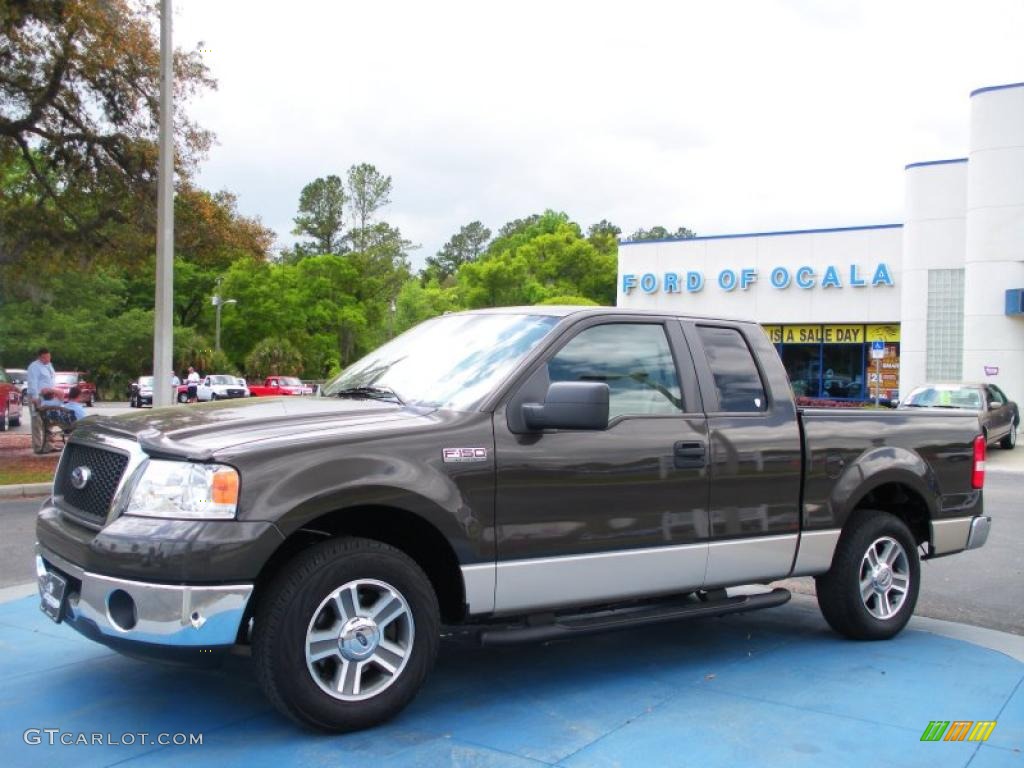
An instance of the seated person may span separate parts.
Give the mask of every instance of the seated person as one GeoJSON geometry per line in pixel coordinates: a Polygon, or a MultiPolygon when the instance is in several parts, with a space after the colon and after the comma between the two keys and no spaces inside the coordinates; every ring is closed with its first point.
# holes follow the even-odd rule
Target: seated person
{"type": "Polygon", "coordinates": [[[58,390],[51,388],[45,388],[40,393],[40,399],[39,408],[63,407],[64,403],[61,394],[58,390]]]}
{"type": "Polygon", "coordinates": [[[63,404],[64,409],[71,413],[75,422],[87,416],[86,411],[80,400],[82,394],[79,388],[76,386],[70,388],[69,393],[68,401],[63,404]]]}

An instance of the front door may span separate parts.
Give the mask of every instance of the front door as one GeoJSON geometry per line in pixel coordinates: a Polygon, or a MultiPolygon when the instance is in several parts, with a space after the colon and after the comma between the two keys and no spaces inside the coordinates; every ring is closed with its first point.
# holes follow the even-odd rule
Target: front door
{"type": "Polygon", "coordinates": [[[497,559],[496,612],[510,613],[693,590],[702,585],[706,563],[708,532],[708,480],[705,465],[707,433],[691,358],[678,322],[656,319],[591,318],[572,327],[511,398],[495,411],[497,559]],[[527,430],[520,416],[523,402],[542,402],[549,383],[564,381],[606,381],[610,391],[609,423],[606,430],[527,430]]]}

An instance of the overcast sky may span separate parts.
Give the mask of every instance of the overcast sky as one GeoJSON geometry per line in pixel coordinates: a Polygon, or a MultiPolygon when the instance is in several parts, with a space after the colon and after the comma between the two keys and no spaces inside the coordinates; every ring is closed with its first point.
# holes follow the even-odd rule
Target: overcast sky
{"type": "Polygon", "coordinates": [[[242,213],[259,216],[278,233],[278,245],[288,245],[299,192],[312,179],[368,161],[394,178],[393,202],[384,216],[422,247],[413,254],[414,265],[431,255],[463,224],[478,218],[494,231],[506,221],[548,208],[564,210],[584,227],[606,217],[628,234],[639,226],[683,226],[708,234],[901,222],[905,163],[964,156],[968,149],[969,92],[977,87],[1024,80],[1024,2],[862,2],[795,0],[772,2],[575,2],[555,1],[398,2],[175,0],[175,44],[192,48],[201,40],[219,88],[193,103],[188,111],[220,140],[200,170],[200,185],[237,192],[242,213]]]}

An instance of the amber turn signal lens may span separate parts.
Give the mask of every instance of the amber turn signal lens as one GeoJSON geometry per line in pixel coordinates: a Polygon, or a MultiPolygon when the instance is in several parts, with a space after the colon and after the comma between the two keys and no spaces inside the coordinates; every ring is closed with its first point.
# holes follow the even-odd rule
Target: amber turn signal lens
{"type": "Polygon", "coordinates": [[[224,468],[217,471],[213,474],[212,491],[212,501],[216,504],[220,504],[233,505],[237,504],[239,487],[239,477],[237,472],[232,469],[224,468]]]}

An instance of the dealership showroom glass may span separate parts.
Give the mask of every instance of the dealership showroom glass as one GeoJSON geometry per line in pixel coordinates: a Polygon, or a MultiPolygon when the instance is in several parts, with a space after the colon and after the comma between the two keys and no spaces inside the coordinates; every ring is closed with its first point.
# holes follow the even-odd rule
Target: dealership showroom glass
{"type": "Polygon", "coordinates": [[[797,396],[857,401],[877,396],[893,399],[926,381],[981,380],[996,384],[1017,400],[1024,394],[1024,83],[979,88],[970,97],[970,145],[967,157],[910,163],[905,170],[905,209],[903,222],[839,228],[723,235],[656,241],[622,242],[619,249],[618,306],[647,309],[684,309],[700,315],[754,318],[762,323],[781,354],[797,396]]]}

